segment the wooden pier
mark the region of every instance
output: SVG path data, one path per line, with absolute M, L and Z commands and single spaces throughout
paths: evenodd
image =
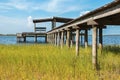
M 120 25 L 120 0 L 116 0 L 99 8 L 88 13 L 73 20 L 68 22 L 68 23 L 62 25 L 51 30 L 47 32 L 47 40 L 49 40 L 49 43 L 55 44 L 57 46 L 61 46 L 61 48 L 63 47 L 64 43 L 65 40 L 66 46 L 70 47 L 72 45 L 71 41 L 74 39 L 76 39 L 76 56 L 80 55 L 80 51 L 81 52 L 79 47 L 80 43 L 80 34 L 83 30 L 84 32 L 84 40 L 85 48 L 87 48 L 88 44 L 88 30 L 92 29 L 92 53 L 91 51 L 92 55 L 92 61 L 94 69 L 95 69 L 99 68 L 97 67 L 98 63 L 97 58 L 98 53 L 97 55 L 98 43 L 99 45 L 99 47 L 102 51 L 103 41 L 103 29 L 106 29 L 107 25 Z M 75 38 L 72 38 L 72 33 L 75 32 Z
M 17 42 L 22 42 L 26 43 L 27 40 L 25 39 L 28 37 L 34 37 L 35 41 L 34 39 L 34 42 L 38 42 L 37 39 L 39 37 L 44 37 L 45 38 L 45 42 L 46 44 L 47 40 L 46 36 L 47 38 L 46 33 L 41 33 L 29 32 L 24 32 L 22 33 L 17 33 Z
M 34 32 L 26 32 L 18 33 L 16 34 L 17 38 L 17 42 L 24 42 L 24 44 L 27 40 L 25 39 L 28 37 L 34 37 L 35 41 L 33 42 L 37 42 L 37 38 L 40 37 L 45 37 L 45 43 L 49 42 L 49 38 L 47 36 L 46 29 L 48 27 L 40 27 L 42 26 L 39 27 L 35 25 L 38 23 L 51 22 L 51 29 L 57 28 L 56 27 L 56 23 L 58 22 L 62 23 L 66 23 L 74 19 L 69 18 L 57 17 L 53 17 L 53 18 L 39 19 L 35 19 L 33 20 L 34 26 Z M 46 39 L 48 38 L 48 40 Z

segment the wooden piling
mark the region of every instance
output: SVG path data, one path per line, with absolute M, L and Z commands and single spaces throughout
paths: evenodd
M 36 29 L 36 23 L 34 23 L 34 32 L 36 32 L 35 27 Z
M 79 36 L 80 32 L 79 28 L 77 28 L 76 31 L 76 56 L 79 56 L 79 42 L 80 34 Z
M 94 69 L 97 69 L 97 27 L 96 26 L 92 26 L 92 61 Z
M 57 46 L 60 46 L 60 32 L 58 32 L 57 37 Z
M 102 28 L 99 28 L 99 47 L 102 51 L 103 43 L 103 34 L 102 36 L 103 33 Z
M 26 42 L 26 36 L 24 36 L 23 40 L 24 38 L 24 42 Z
M 63 48 L 64 42 L 64 31 L 61 31 L 61 48 Z
M 45 39 L 45 43 L 47 43 L 47 35 L 46 33 Z
M 35 35 L 35 42 L 37 42 L 37 35 Z
M 71 30 L 70 32 L 70 45 L 71 49 L 73 45 L 73 35 Z
M 67 38 L 66 43 L 67 47 L 70 47 L 70 29 L 68 29 L 67 32 Z
M 55 41 L 55 45 L 57 46 L 57 33 L 53 33 L 55 34 L 55 39 L 54 37 Z
M 57 20 L 53 19 L 52 24 L 52 29 L 56 27 L 56 21 Z
M 84 34 L 85 40 L 84 38 L 85 42 L 85 48 L 89 47 L 88 46 L 88 30 L 86 28 L 85 32 L 85 36 Z

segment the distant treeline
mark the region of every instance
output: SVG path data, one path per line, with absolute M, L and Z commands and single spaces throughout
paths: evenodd
M 0 34 L 0 36 L 16 36 L 16 34 Z

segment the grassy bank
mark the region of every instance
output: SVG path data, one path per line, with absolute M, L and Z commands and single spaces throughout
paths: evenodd
M 35 44 L 37 45 L 0 45 L 0 80 L 120 80 L 120 48 L 119 46 L 115 47 L 108 46 L 104 48 L 103 52 L 98 54 L 99 66 L 100 70 L 99 71 L 95 71 L 92 69 L 91 56 L 91 48 L 86 49 L 82 48 L 80 48 L 80 55 L 79 57 L 75 57 L 75 49 L 74 47 L 69 49 L 65 47 L 62 49 L 59 48 L 61 47 L 57 47 L 50 45 L 39 45 Z

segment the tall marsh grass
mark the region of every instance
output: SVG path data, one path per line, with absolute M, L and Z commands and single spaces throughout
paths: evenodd
M 0 80 L 120 80 L 120 48 L 119 46 L 115 47 L 116 46 L 112 47 L 110 46 L 104 47 L 104 49 L 101 54 L 99 50 L 98 56 L 99 70 L 100 71 L 97 71 L 93 70 L 91 55 L 91 48 L 83 49 L 85 48 L 80 47 L 80 56 L 76 57 L 75 54 L 75 47 L 71 48 L 64 47 L 62 50 L 61 48 L 52 45 L 42 44 L 43 45 L 37 44 L 33 44 L 35 45 L 0 45 Z

